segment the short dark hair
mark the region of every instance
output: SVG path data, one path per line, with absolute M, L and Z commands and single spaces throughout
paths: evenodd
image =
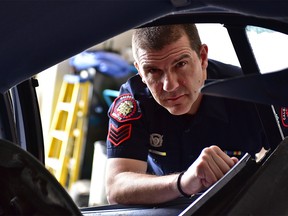
M 138 59 L 138 49 L 140 48 L 146 50 L 160 50 L 164 48 L 164 46 L 171 44 L 177 40 L 185 34 L 187 35 L 190 42 L 191 48 L 196 52 L 199 57 L 200 55 L 200 48 L 202 44 L 198 31 L 195 24 L 177 24 L 173 25 L 164 25 L 149 27 L 139 28 L 134 30 L 132 38 L 132 45 L 134 58 Z

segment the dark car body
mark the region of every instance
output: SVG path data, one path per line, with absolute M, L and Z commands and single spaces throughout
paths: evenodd
M 187 215 L 211 214 L 238 215 L 287 214 L 288 189 L 287 184 L 288 168 L 287 157 L 288 151 L 286 141 L 273 111 L 274 106 L 286 106 L 288 102 L 285 88 L 287 77 L 287 69 L 271 74 L 261 74 L 245 32 L 246 25 L 259 26 L 288 34 L 288 2 L 275 0 L 201 0 L 149 0 L 94 0 L 84 1 L 65 0 L 59 1 L 49 0 L 34 0 L 30 1 L 0 1 L 1 55 L 0 116 L 0 150 L 1 195 L 0 202 L 0 215 L 37 215 L 41 214 L 58 215 Z M 185 22 L 202 23 L 221 23 L 226 27 L 243 71 L 244 77 L 207 84 L 202 90 L 203 93 L 217 96 L 233 98 L 254 102 L 257 107 L 271 147 L 270 151 L 259 163 L 247 156 L 229 173 L 209 190 L 190 199 L 182 198 L 167 203 L 150 206 L 129 206 L 113 205 L 78 209 L 67 193 L 45 168 L 43 133 L 41 129 L 41 121 L 35 88 L 38 84 L 34 76 L 45 69 L 115 35 L 136 27 Z

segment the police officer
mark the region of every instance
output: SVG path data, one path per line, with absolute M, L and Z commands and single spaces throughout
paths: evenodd
M 148 204 L 165 202 L 181 196 L 190 196 L 207 188 L 218 180 L 237 163 L 238 159 L 246 152 L 255 155 L 263 146 L 268 147 L 267 142 L 255 109 L 253 104 L 234 100 L 201 95 L 200 88 L 210 80 L 237 76 L 241 76 L 242 72 L 239 68 L 208 59 L 208 46 L 201 43 L 195 24 L 184 24 L 182 25 L 168 25 L 136 29 L 133 34 L 132 43 L 135 66 L 139 73 L 122 85 L 119 97 L 115 99 L 109 111 L 109 131 L 107 139 L 107 147 L 108 159 L 106 175 L 106 185 L 107 197 L 110 203 L 131 204 Z

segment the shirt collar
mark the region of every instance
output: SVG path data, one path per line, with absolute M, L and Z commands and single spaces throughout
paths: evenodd
M 217 119 L 227 123 L 229 122 L 229 119 L 227 114 L 227 110 L 225 104 L 224 98 L 217 97 L 204 95 L 201 102 L 198 112 L 200 112 L 195 115 L 200 114 L 200 116 L 208 116 L 206 117 Z
M 196 117 L 196 119 L 201 118 L 201 116 L 206 116 L 210 118 L 217 119 L 218 119 L 226 123 L 230 122 L 227 113 L 227 111 L 224 98 L 218 97 L 213 96 L 203 95 L 201 103 L 197 113 L 196 114 L 193 119 Z M 154 101 L 156 105 L 155 109 L 166 109 L 161 106 L 155 101 L 150 92 L 150 99 Z M 209 79 L 205 80 L 205 84 L 211 82 L 216 80 Z M 190 120 L 192 115 L 185 114 L 184 117 L 185 119 L 188 115 Z
M 192 116 L 193 121 L 203 121 L 201 120 L 203 117 L 208 118 L 206 117 L 211 118 L 212 122 L 214 118 L 221 121 L 225 123 L 229 123 L 229 118 L 227 114 L 227 110 L 225 100 L 225 98 L 217 97 L 213 96 L 203 95 L 199 108 L 196 114 Z M 183 118 L 187 118 L 191 120 L 191 115 L 185 114 Z M 209 79 L 205 80 L 205 84 L 211 82 L 216 80 Z

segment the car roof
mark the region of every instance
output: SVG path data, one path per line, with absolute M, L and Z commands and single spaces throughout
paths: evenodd
M 155 1 L 133 0 L 84 0 L 80 1 L 70 0 L 63 0 L 59 1 L 51 0 L 41 0 L 35 1 L 31 1 L 2 1 L 0 9 L 1 43 L 0 42 L 1 60 L 1 80 L 0 91 L 3 93 L 13 86 L 50 67 L 64 60 L 85 50 L 94 45 L 125 31 L 145 24 L 162 17 L 170 16 L 179 14 L 183 11 L 198 17 L 212 15 L 209 20 L 213 20 L 213 16 L 221 17 L 225 20 L 225 15 L 238 14 L 235 19 L 239 20 L 246 17 L 268 20 L 279 24 L 288 24 L 288 2 L 281 0 L 251 0 L 247 1 L 231 0 L 220 0 L 216 1 L 210 0 L 195 1 L 191 0 L 159 0 Z

